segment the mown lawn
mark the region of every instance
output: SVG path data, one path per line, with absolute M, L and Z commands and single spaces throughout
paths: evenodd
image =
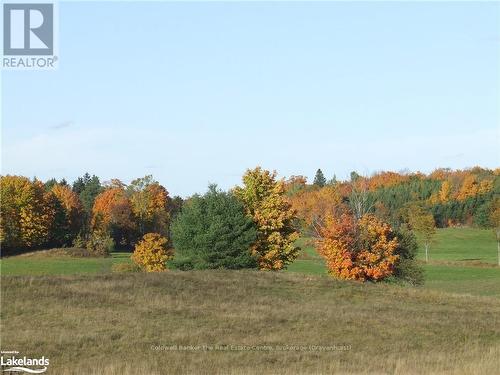
M 497 246 L 494 232 L 492 230 L 462 227 L 464 228 L 454 228 L 438 229 L 434 239 L 434 243 L 430 245 L 429 256 L 429 261 L 442 261 L 475 262 L 483 262 L 495 264 L 498 262 L 497 255 Z M 424 260 L 425 258 L 424 250 L 420 246 L 419 253 L 419 259 Z

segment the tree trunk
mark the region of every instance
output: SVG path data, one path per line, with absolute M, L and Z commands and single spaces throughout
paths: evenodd
M 425 262 L 428 263 L 428 247 L 429 247 L 427 243 L 425 246 Z
M 498 260 L 498 266 L 500 266 L 500 241 L 497 240 L 497 244 Z

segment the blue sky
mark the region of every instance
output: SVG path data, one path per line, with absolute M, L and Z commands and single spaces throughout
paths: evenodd
M 225 189 L 238 184 L 245 169 L 258 165 L 278 171 L 281 176 L 305 175 L 312 179 L 316 168 L 322 168 L 327 177 L 346 178 L 352 169 L 367 175 L 379 170 L 418 170 L 426 172 L 438 167 L 462 168 L 477 165 L 493 168 L 499 166 L 500 40 L 500 3 L 450 3 L 446 2 L 396 3 L 197 3 L 65 2 L 59 4 L 59 68 L 54 71 L 2 71 L 2 173 L 73 180 L 87 170 L 105 180 L 116 177 L 126 181 L 152 173 L 172 194 L 187 195 L 205 190 L 208 182 L 215 182 Z

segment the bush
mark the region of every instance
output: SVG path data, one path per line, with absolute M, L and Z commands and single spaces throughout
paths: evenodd
M 107 233 L 100 231 L 94 231 L 90 236 L 86 242 L 86 247 L 93 256 L 109 256 L 113 250 L 115 245 L 113 240 Z
M 378 281 L 393 275 L 394 266 L 399 257 L 395 252 L 398 242 L 390 226 L 372 215 L 365 215 L 358 220 L 351 215 L 344 214 L 339 217 L 327 216 L 324 227 L 320 231 L 320 238 L 318 242 L 318 251 L 325 259 L 330 274 L 339 279 L 349 279 L 361 281 Z
M 136 245 L 131 259 L 141 268 L 148 272 L 162 271 L 166 270 L 166 261 L 173 257 L 173 252 L 167 249 L 167 239 L 156 233 L 149 233 L 144 235 L 142 240 Z
M 176 254 L 172 264 L 176 268 L 184 270 L 191 269 L 215 269 L 222 268 L 229 269 L 256 268 L 258 264 L 256 258 L 250 254 L 250 249 L 256 238 L 256 229 L 252 219 L 247 217 L 242 203 L 237 200 L 232 194 L 218 190 L 215 185 L 210 185 L 207 193 L 202 196 L 194 196 L 189 202 L 184 205 L 182 212 L 178 214 L 172 226 L 173 242 Z
M 399 258 L 395 265 L 394 272 L 394 277 L 401 281 L 407 282 L 412 285 L 422 285 L 424 282 L 424 276 L 422 267 L 418 263 L 416 259 L 418 248 L 417 240 L 413 232 L 403 225 L 397 230 L 394 231 L 398 240 L 398 246 L 395 251 L 395 254 L 399 255 Z

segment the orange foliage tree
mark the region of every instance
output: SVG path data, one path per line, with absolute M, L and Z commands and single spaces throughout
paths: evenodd
M 51 192 L 57 201 L 57 207 L 61 209 L 62 213 L 62 221 L 59 228 L 55 228 L 54 231 L 61 232 L 62 242 L 70 242 L 78 233 L 81 228 L 83 219 L 83 208 L 79 196 L 66 185 L 55 184 L 51 190 Z
M 398 246 L 398 242 L 390 226 L 369 213 L 357 219 L 352 215 L 344 213 L 339 216 L 328 215 L 320 232 L 320 237 L 317 243 L 318 252 L 325 258 L 330 274 L 336 278 L 363 281 L 369 280 L 376 281 L 383 279 L 393 274 L 395 264 L 399 257 L 395 252 Z
M 112 187 L 101 193 L 96 197 L 92 211 L 92 229 L 95 231 L 102 231 L 111 234 L 116 243 L 125 243 L 130 240 L 135 227 L 133 222 L 131 205 L 126 193 L 122 187 Z
M 335 187 L 331 186 L 326 186 L 319 189 L 313 189 L 303 190 L 289 198 L 292 207 L 295 211 L 298 218 L 302 221 L 304 226 L 312 229 L 315 234 L 323 224 L 324 219 L 328 215 L 336 215 L 342 208 L 342 198 Z

